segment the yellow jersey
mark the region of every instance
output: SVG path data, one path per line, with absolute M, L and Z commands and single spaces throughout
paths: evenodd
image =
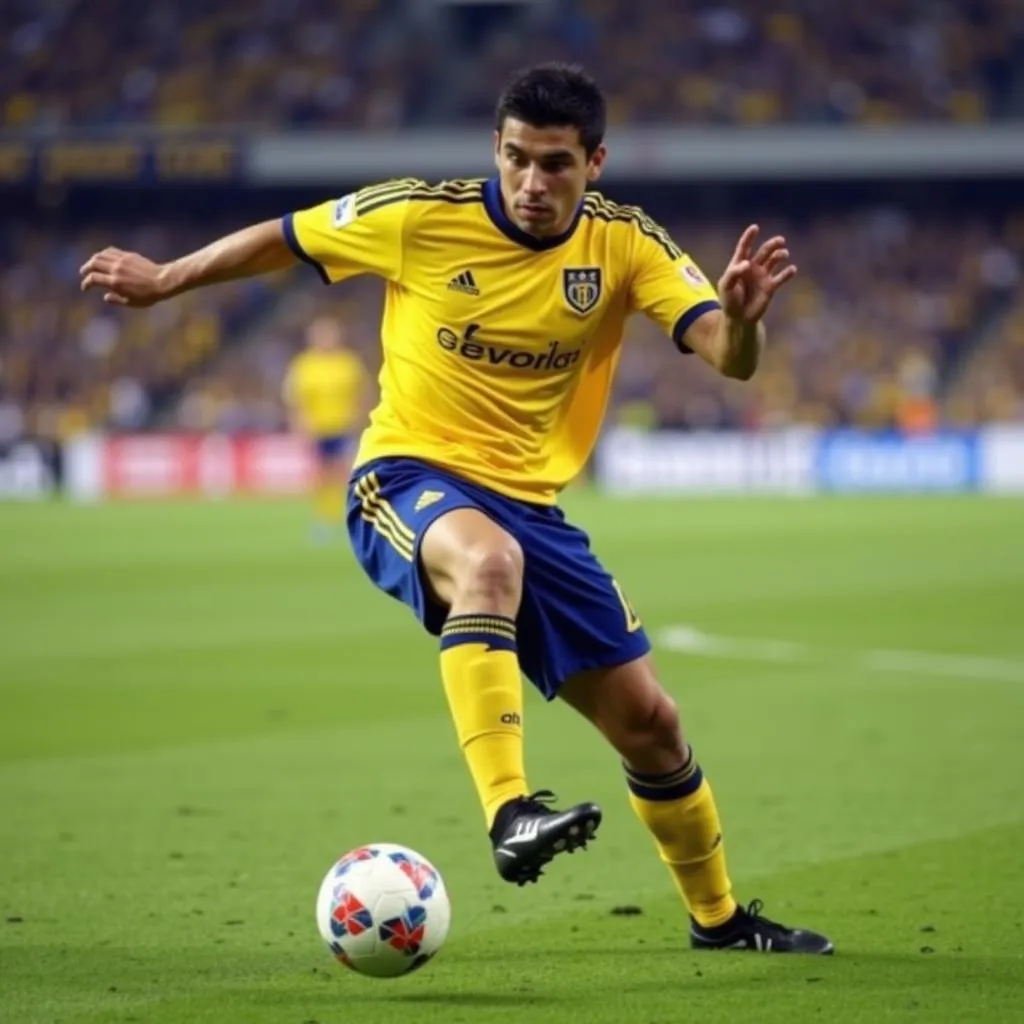
M 290 364 L 283 385 L 283 393 L 286 401 L 297 413 L 303 427 L 310 436 L 321 438 L 344 434 L 356 427 L 361 410 L 361 401 L 367 375 L 360 358 L 350 351 L 307 349 L 297 355 Z
M 690 322 L 719 305 L 715 288 L 665 231 L 636 207 L 617 205 L 595 192 L 586 193 L 569 228 L 562 235 L 540 240 L 520 230 L 505 214 L 498 180 L 455 180 L 431 186 L 414 178 L 378 184 L 284 217 L 283 231 L 296 256 L 315 266 L 327 284 L 368 272 L 386 279 L 379 402 L 361 439 L 355 467 L 383 456 L 418 457 L 512 498 L 547 504 L 584 467 L 594 447 L 607 406 L 627 319 L 633 313 L 647 314 L 679 344 Z

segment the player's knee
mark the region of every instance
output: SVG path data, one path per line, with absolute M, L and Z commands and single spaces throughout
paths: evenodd
M 464 551 L 455 581 L 456 600 L 460 605 L 512 615 L 517 611 L 521 596 L 524 561 L 522 549 L 513 537 L 506 537 L 472 545 Z

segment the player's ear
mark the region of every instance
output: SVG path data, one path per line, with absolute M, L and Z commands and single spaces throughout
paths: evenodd
M 500 145 L 501 133 L 496 129 L 494 132 L 494 159 L 496 168 L 500 169 Z
M 604 163 L 607 156 L 607 148 L 602 142 L 597 148 L 588 160 L 587 171 L 587 178 L 588 182 L 593 183 L 598 180 L 602 172 Z

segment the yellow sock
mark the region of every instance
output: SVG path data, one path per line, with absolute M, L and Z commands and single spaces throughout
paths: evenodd
M 317 485 L 313 502 L 317 519 L 328 525 L 335 525 L 341 522 L 344 504 L 343 489 L 336 484 L 332 483 L 325 483 Z
M 448 618 L 441 635 L 441 674 L 456 730 L 490 829 L 498 809 L 508 800 L 528 793 L 524 769 L 522 718 L 523 714 L 522 685 L 516 651 L 514 620 L 499 615 L 457 615 Z
M 691 752 L 687 761 L 679 770 L 662 774 L 645 774 L 626 769 L 631 803 L 637 814 L 653 835 L 659 853 L 694 919 L 703 927 L 714 927 L 729 920 L 737 908 L 727 873 L 720 821 L 710 786 L 705 779 Z

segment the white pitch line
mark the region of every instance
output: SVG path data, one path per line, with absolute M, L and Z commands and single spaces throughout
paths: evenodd
M 1024 683 L 1024 661 L 1000 658 L 900 650 L 868 650 L 859 652 L 846 652 L 858 666 L 875 671 L 941 676 L 953 678 L 1015 683 Z M 662 630 L 658 638 L 661 646 L 670 651 L 684 654 L 733 660 L 773 663 L 797 663 L 815 660 L 832 660 L 843 656 L 843 652 L 815 649 L 808 645 L 779 640 L 714 636 L 686 625 L 676 625 Z
M 698 654 L 729 659 L 778 662 L 792 662 L 804 660 L 809 652 L 805 645 L 775 640 L 730 638 L 713 636 L 685 626 L 672 626 L 660 633 L 661 644 L 667 648 L 677 652 Z
M 874 670 L 918 673 L 1018 683 L 1024 681 L 1024 663 L 1007 659 L 905 651 L 876 650 L 864 652 L 862 662 L 864 666 Z

